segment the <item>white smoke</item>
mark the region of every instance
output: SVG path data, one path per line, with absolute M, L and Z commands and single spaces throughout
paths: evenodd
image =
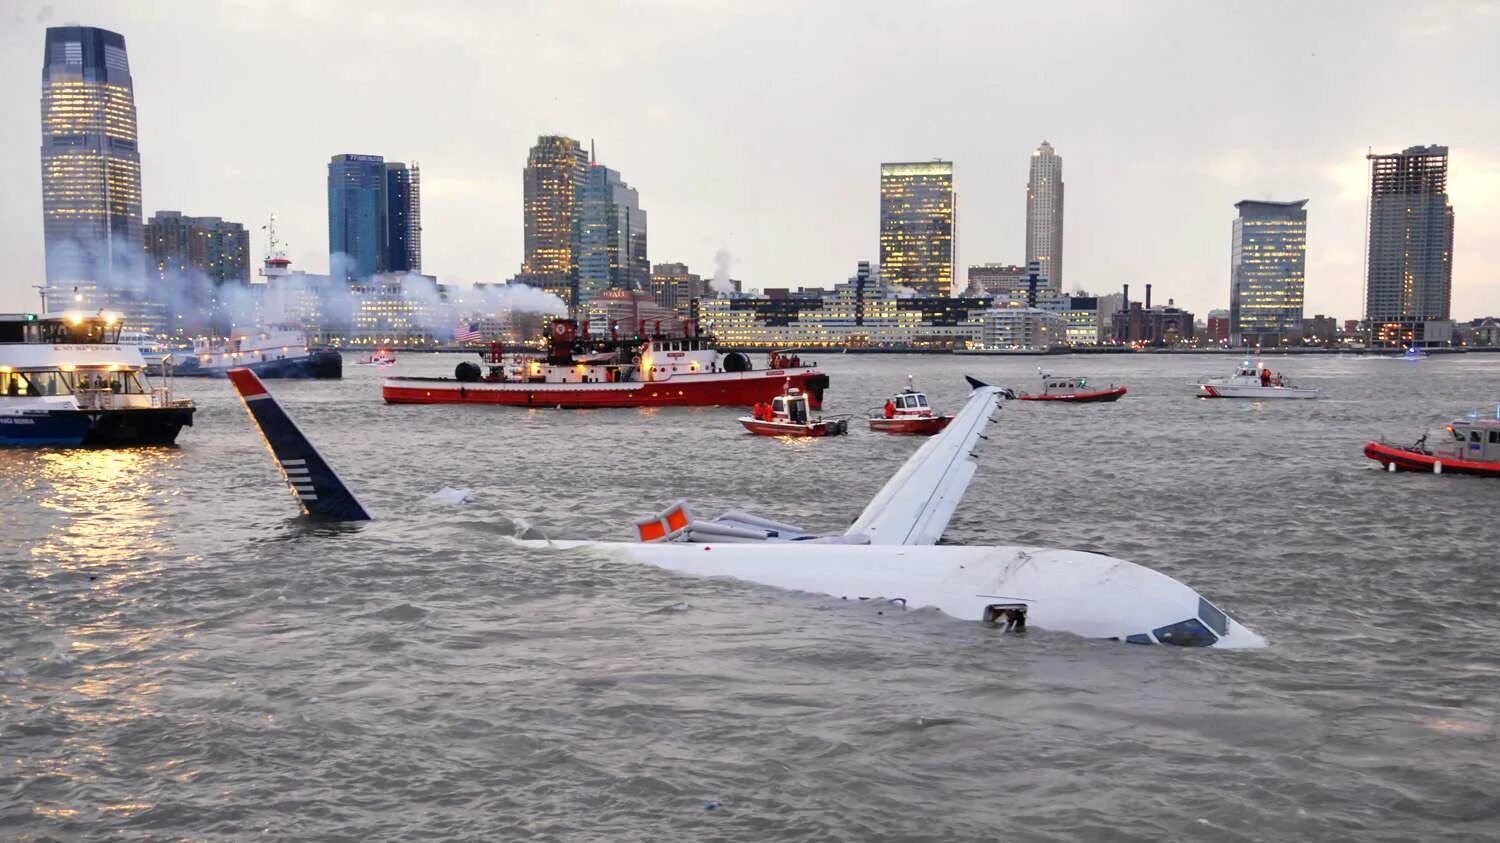
M 718 293 L 729 294 L 733 292 L 730 273 L 733 259 L 727 247 L 720 247 L 716 252 L 714 257 L 715 267 L 714 275 L 711 284 L 711 289 Z
M 501 285 L 488 285 L 472 288 L 460 298 L 466 310 L 497 315 L 505 311 L 549 315 L 567 315 L 568 305 L 556 295 L 526 284 L 514 282 Z

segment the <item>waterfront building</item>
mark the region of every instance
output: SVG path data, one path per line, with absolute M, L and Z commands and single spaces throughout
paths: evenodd
M 1212 344 L 1223 346 L 1228 345 L 1230 340 L 1230 311 L 1226 309 L 1214 309 L 1207 314 L 1205 325 L 1205 340 Z
M 1232 342 L 1244 345 L 1269 346 L 1285 345 L 1301 338 L 1305 279 L 1307 200 L 1284 202 L 1244 200 L 1234 205 L 1240 212 L 1232 226 L 1230 309 L 1230 337 Z
M 685 319 L 675 311 L 658 304 L 647 291 L 612 288 L 603 291 L 580 308 L 581 318 L 589 323 L 589 333 L 595 336 L 609 336 L 612 330 L 620 336 L 634 336 L 640 333 L 644 322 L 646 334 L 682 335 L 685 331 Z
M 1008 302 L 981 311 L 978 342 L 970 347 L 987 350 L 1028 351 L 1043 351 L 1067 342 L 1067 323 L 1062 314 L 1054 311 L 1033 307 L 1017 302 Z
M 188 217 L 177 211 L 160 210 L 145 223 L 144 235 L 152 286 L 161 292 L 166 309 L 167 333 L 179 337 L 192 337 L 207 334 L 229 337 L 235 329 L 246 330 L 255 327 L 257 306 L 251 299 L 250 282 L 249 237 L 243 225 L 216 217 Z
M 578 296 L 580 302 L 586 302 L 606 289 L 618 289 L 650 291 L 651 270 L 647 255 L 647 215 L 639 206 L 638 192 L 623 181 L 618 172 L 597 163 L 591 163 L 588 168 L 578 204 L 579 221 Z
M 386 162 L 387 254 L 385 269 L 391 272 L 421 272 L 421 259 L 420 167 L 414 161 L 410 167 L 401 162 Z
M 1062 159 L 1048 142 L 1044 141 L 1031 155 L 1027 192 L 1025 256 L 1027 263 L 1038 263 L 1040 275 L 1053 290 L 1061 291 L 1063 287 L 1063 233 L 1064 187 L 1062 176 Z
M 1318 314 L 1304 322 L 1303 329 L 1303 338 L 1305 342 L 1316 345 L 1324 345 L 1331 344 L 1340 338 L 1338 320 L 1322 314 Z
M 989 263 L 969 266 L 967 271 L 968 295 L 977 296 L 1009 295 L 1011 291 L 1025 287 L 1028 276 L 1028 267 L 1020 265 Z
M 124 37 L 96 27 L 64 26 L 46 29 L 42 72 L 40 160 L 48 310 L 109 308 L 123 313 L 126 328 L 154 335 L 165 329 L 165 308 L 156 291 L 150 288 L 144 258 L 140 161 L 133 87 Z
M 523 216 L 524 260 L 517 280 L 556 294 L 572 308 L 578 306 L 578 276 L 581 245 L 580 204 L 589 165 L 588 157 L 577 141 L 563 136 L 541 136 L 530 151 L 523 175 Z
M 1442 344 L 1452 331 L 1450 317 L 1454 212 L 1447 195 L 1448 151 L 1447 146 L 1413 146 L 1396 154 L 1370 154 L 1370 185 L 1365 313 L 1373 344 Z
M 407 272 L 376 273 L 351 285 L 352 327 L 342 339 L 349 344 L 404 347 L 441 345 L 450 340 L 458 316 L 448 300 L 448 292 L 433 276 Z
M 953 291 L 956 242 L 954 171 L 953 162 L 936 160 L 927 162 L 885 163 L 881 164 L 880 243 L 880 274 L 886 282 L 908 288 L 923 296 L 950 296 Z
M 679 263 L 656 264 L 651 272 L 650 290 L 653 300 L 658 304 L 682 316 L 691 316 L 695 300 L 713 296 L 712 281 L 690 272 L 685 264 Z
M 1195 335 L 1195 322 L 1193 313 L 1175 307 L 1170 299 L 1166 307 L 1152 308 L 1150 302 L 1150 284 L 1146 284 L 1147 294 L 1144 306 L 1138 301 L 1129 301 L 1126 295 L 1126 308 L 1115 313 L 1112 319 L 1112 333 L 1114 341 L 1125 344 L 1154 345 L 1175 345 L 1192 342 Z
M 386 166 L 382 156 L 341 154 L 330 157 L 327 179 L 330 265 L 331 274 L 353 281 L 364 279 L 387 269 L 389 207 L 388 209 Z

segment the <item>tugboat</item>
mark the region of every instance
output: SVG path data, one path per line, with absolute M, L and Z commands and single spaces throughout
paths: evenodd
M 121 446 L 172 444 L 183 426 L 191 426 L 195 409 L 192 401 L 173 399 L 169 385 L 152 386 L 146 376 L 146 362 L 138 346 L 119 343 L 120 314 L 102 311 L 92 315 L 72 311 L 58 314 L 0 314 L 0 445 Z
M 1273 372 L 1258 360 L 1252 361 L 1247 357 L 1241 363 L 1239 368 L 1230 376 L 1205 380 L 1199 384 L 1199 397 L 1210 398 L 1295 399 L 1314 399 L 1319 397 L 1318 389 L 1293 386 L 1285 376 Z
M 698 333 L 690 320 L 684 323 L 682 336 L 665 336 L 658 321 L 655 333 L 647 335 L 644 319 L 636 336 L 620 336 L 612 325 L 609 339 L 592 337 L 587 322 L 558 318 L 549 324 L 547 354 L 506 354 L 498 341 L 480 356 L 488 371 L 467 360 L 457 365 L 454 378 L 398 377 L 384 379 L 382 392 L 385 402 L 420 404 L 472 403 L 530 407 L 583 408 L 617 408 L 670 406 L 744 406 L 773 400 L 787 385 L 800 389 L 814 409 L 820 409 L 829 378 L 813 366 L 782 355 L 773 356 L 770 369 L 756 370 L 748 356 L 740 352 L 720 353 L 714 337 Z
M 868 418 L 869 430 L 901 435 L 933 435 L 943 430 L 952 420 L 952 416 L 936 415 L 931 407 L 925 394 L 914 389 L 909 375 L 907 388 L 887 401 L 880 416 L 873 415 Z
M 1500 477 L 1500 406 L 1496 406 L 1494 414 L 1486 417 L 1476 411 L 1467 418 L 1455 420 L 1443 428 L 1444 435 L 1438 444 L 1429 446 L 1425 434 L 1412 446 L 1399 446 L 1381 441 L 1370 441 L 1364 447 L 1364 455 L 1379 462 L 1389 471 L 1411 471 Z
M 1017 400 L 1030 401 L 1057 401 L 1075 403 L 1095 403 L 1116 401 L 1127 393 L 1127 387 L 1112 385 L 1103 389 L 1090 385 L 1087 379 L 1082 377 L 1067 377 L 1051 375 L 1039 369 L 1043 385 L 1043 391 L 1038 394 L 1023 392 L 1017 394 Z
M 750 433 L 765 436 L 823 437 L 848 434 L 848 416 L 838 416 L 811 418 L 809 410 L 809 396 L 792 386 L 782 395 L 776 396 L 768 404 L 757 402 L 751 416 L 741 416 L 738 420 Z
M 272 328 L 253 335 L 244 335 L 221 340 L 200 337 L 194 340 L 191 353 L 185 352 L 173 362 L 175 375 L 193 377 L 226 377 L 229 370 L 235 368 L 249 368 L 262 378 L 297 378 L 338 379 L 342 377 L 342 355 L 335 349 L 308 346 L 305 334 L 298 330 L 287 328 Z

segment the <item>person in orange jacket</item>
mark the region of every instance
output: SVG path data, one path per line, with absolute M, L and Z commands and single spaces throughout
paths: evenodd
M 888 399 L 884 406 L 884 417 L 887 419 L 891 419 L 894 417 L 896 408 L 892 400 Z

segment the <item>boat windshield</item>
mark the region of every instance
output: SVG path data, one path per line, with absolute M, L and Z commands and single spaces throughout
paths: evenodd
M 1153 630 L 1153 635 L 1163 644 L 1192 647 L 1207 647 L 1217 642 L 1218 637 L 1196 617 Z
M 71 394 L 72 388 L 65 374 L 57 371 L 35 371 L 31 372 L 14 372 L 0 373 L 0 395 L 12 397 L 29 397 L 51 395 L 64 395 Z

